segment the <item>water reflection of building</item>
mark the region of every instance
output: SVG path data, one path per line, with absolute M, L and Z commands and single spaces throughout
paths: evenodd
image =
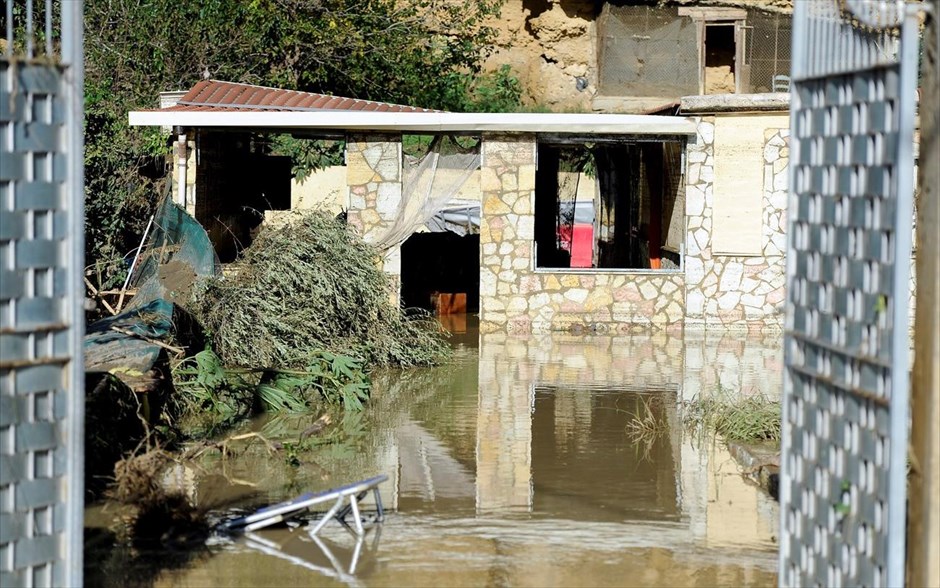
M 776 505 L 745 482 L 731 457 L 717 445 L 700 443 L 681 432 L 681 399 L 717 388 L 772 395 L 779 386 L 777 342 L 734 335 L 669 337 L 664 334 L 617 336 L 554 335 L 522 339 L 501 335 L 483 336 L 478 351 L 470 348 L 449 367 L 399 375 L 393 384 L 378 378 L 380 392 L 373 409 L 379 419 L 367 450 L 333 464 L 321 459 L 323 469 L 348 475 L 388 473 L 391 480 L 381 487 L 384 503 L 396 512 L 384 530 L 381 551 L 373 567 L 364 558 L 355 575 L 370 585 L 769 585 L 775 583 L 771 538 L 776 532 Z M 311 566 L 272 559 L 272 555 L 249 549 L 222 552 L 169 584 L 310 585 L 323 579 Z M 622 430 L 634 415 L 644 414 L 646 402 L 657 421 L 667 422 L 666 432 L 645 446 Z M 297 541 L 280 547 L 288 555 L 320 557 L 316 547 Z M 305 560 L 323 568 L 326 559 Z M 335 476 L 317 483 L 327 485 L 337 481 Z
M 744 542 L 771 537 L 776 520 L 771 508 L 741 477 L 729 455 L 718 447 L 701 447 L 681 431 L 681 402 L 710 393 L 778 395 L 781 383 L 779 338 L 727 333 L 716 336 L 704 333 L 675 337 L 660 333 L 608 336 L 581 336 L 556 334 L 518 338 L 502 334 L 482 335 L 480 347 L 476 480 L 477 506 L 480 510 L 513 508 L 548 515 L 563 511 L 591 519 L 591 508 L 617 508 L 625 520 L 683 520 L 696 538 L 720 542 Z M 630 419 L 651 408 L 665 429 L 647 445 L 631 441 L 625 433 L 614 438 Z M 562 477 L 552 467 L 577 470 Z M 599 446 L 609 444 L 600 463 Z M 615 468 L 629 469 L 629 476 Z

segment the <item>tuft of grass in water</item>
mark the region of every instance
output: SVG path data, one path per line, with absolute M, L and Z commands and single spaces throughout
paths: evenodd
M 718 393 L 707 397 L 698 396 L 686 403 L 683 420 L 687 428 L 697 432 L 708 433 L 716 433 L 727 440 L 748 442 L 761 441 L 779 441 L 781 432 L 781 406 L 779 402 L 760 395 L 755 395 L 738 398 L 734 398 L 719 389 Z
M 669 424 L 663 409 L 661 396 L 644 396 L 639 397 L 635 410 L 628 413 L 629 420 L 625 427 L 626 433 L 635 446 L 641 450 L 641 458 L 645 460 L 649 459 L 652 448 L 657 439 L 668 433 L 669 429 Z
M 663 410 L 657 410 L 656 402 L 662 402 L 657 397 L 641 396 L 638 401 L 636 410 L 629 413 L 630 419 L 626 426 L 627 433 L 634 441 L 651 441 L 669 430 L 668 422 L 663 415 Z

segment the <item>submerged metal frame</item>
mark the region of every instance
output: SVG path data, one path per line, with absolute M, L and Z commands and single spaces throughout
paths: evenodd
M 260 509 L 254 513 L 228 522 L 220 526 L 223 530 L 249 532 L 270 526 L 302 513 L 319 504 L 329 504 L 332 500 L 332 505 L 320 518 L 310 531 L 311 536 L 315 536 L 330 520 L 334 519 L 358 536 L 363 536 L 368 529 L 384 520 L 384 509 L 378 485 L 388 480 L 388 476 L 383 474 L 356 483 L 317 493 L 308 493 L 294 500 L 281 503 Z M 359 504 L 369 493 L 373 492 L 376 508 L 376 515 L 368 526 L 364 525 Z M 354 528 L 345 520 L 351 513 L 353 517 Z

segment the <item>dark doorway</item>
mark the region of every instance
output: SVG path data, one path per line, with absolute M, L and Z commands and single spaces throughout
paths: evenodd
M 733 23 L 724 23 L 720 24 L 710 24 L 705 27 L 705 83 L 705 94 L 735 93 L 735 57 L 736 53 L 735 32 L 735 27 Z
M 436 294 L 466 294 L 466 312 L 477 312 L 479 307 L 479 284 L 480 264 L 478 235 L 459 236 L 450 232 L 433 233 L 415 233 L 402 244 L 401 300 L 404 307 L 420 308 L 433 311 Z

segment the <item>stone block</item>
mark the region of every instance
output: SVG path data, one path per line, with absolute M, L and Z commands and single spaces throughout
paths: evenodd
M 721 278 L 719 284 L 720 291 L 724 292 L 739 291 L 744 273 L 744 266 L 739 262 L 729 262 L 721 273 Z
M 564 295 L 566 299 L 580 304 L 585 302 L 587 298 L 589 293 L 587 289 L 581 288 L 573 288 L 566 291 Z
M 480 275 L 480 297 L 492 297 L 496 296 L 497 276 L 492 270 L 485 268 L 481 268 Z M 481 303 L 481 309 L 486 307 L 487 302 L 486 300 Z
M 523 191 L 530 191 L 535 189 L 535 165 L 532 163 L 527 163 L 518 166 L 517 171 L 518 176 L 517 180 L 518 190 Z
M 498 273 L 498 277 L 501 282 L 508 283 L 514 283 L 518 277 L 515 271 L 505 270 Z
M 779 147 L 769 143 L 765 145 L 763 154 L 765 163 L 773 163 L 778 160 L 779 156 Z
M 698 136 L 703 145 L 711 146 L 714 142 L 714 123 L 702 120 L 698 126 Z
M 487 196 L 486 196 L 483 202 L 483 215 L 487 216 L 504 215 L 511 212 L 511 208 L 496 194 L 492 194 Z
M 363 158 L 371 169 L 375 170 L 382 159 L 385 151 L 383 143 L 368 143 L 363 148 L 361 152 Z
M 588 312 L 593 312 L 607 307 L 613 303 L 613 297 L 611 291 L 604 289 L 596 289 L 591 291 L 584 303 L 584 309 Z
M 783 135 L 782 130 L 777 130 L 768 142 L 768 144 L 777 147 L 782 147 L 788 144 L 787 143 Z M 789 133 L 788 128 L 785 132 Z
M 529 302 L 529 306 L 530 310 L 537 311 L 541 314 L 546 309 L 550 309 L 551 298 L 548 293 L 541 292 L 530 297 Z
M 379 184 L 376 197 L 376 209 L 380 216 L 389 218 L 396 216 L 402 200 L 401 184 L 390 182 L 384 182 Z
M 699 177 L 701 182 L 710 184 L 714 182 L 714 166 L 710 165 L 702 165 L 701 168 Z
M 350 152 L 347 157 L 347 177 L 346 181 L 348 186 L 354 186 L 366 184 L 370 182 L 376 177 L 376 173 L 368 164 L 360 153 L 356 153 Z
M 365 199 L 363 195 L 352 192 L 350 194 L 350 209 L 353 210 L 353 209 L 360 210 L 364 208 L 366 204 Z
M 532 214 L 531 194 L 527 192 L 519 192 L 519 195 L 512 206 L 513 213 L 520 215 L 528 215 Z
M 686 214 L 689 216 L 699 216 L 704 213 L 705 205 L 705 193 L 702 187 L 697 185 L 688 185 L 686 191 Z
M 507 315 L 520 314 L 528 311 L 528 301 L 526 296 L 513 296 L 507 301 L 506 307 Z
M 736 307 L 740 301 L 740 292 L 727 292 L 717 299 L 718 309 L 722 311 L 730 311 Z
M 401 179 L 401 164 L 399 160 L 397 157 L 382 158 L 375 167 L 376 172 L 383 181 L 392 182 L 399 182 Z
M 740 302 L 746 307 L 749 307 L 753 309 L 759 309 L 763 306 L 765 301 L 764 297 L 758 296 L 751 294 L 745 294 L 741 296 Z
M 686 312 L 688 316 L 700 316 L 704 313 L 705 298 L 702 292 L 698 290 L 690 290 L 686 297 Z
M 492 192 L 497 193 L 502 190 L 502 184 L 494 169 L 491 167 L 483 167 L 481 170 L 481 191 L 484 193 Z
M 534 216 L 530 215 L 520 216 L 519 219 L 516 232 L 518 238 L 529 241 L 534 240 Z

